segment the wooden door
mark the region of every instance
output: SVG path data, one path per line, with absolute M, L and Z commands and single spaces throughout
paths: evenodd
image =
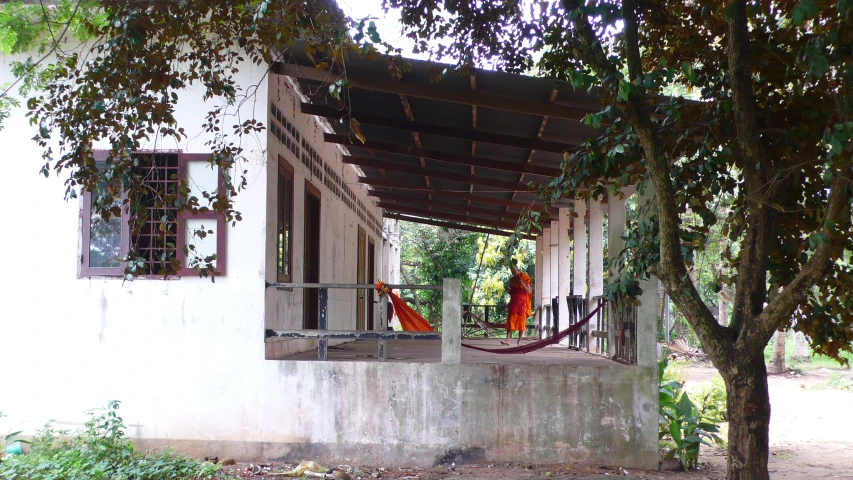
M 375 272 L 375 245 L 373 241 L 369 239 L 367 250 L 367 271 L 366 276 L 367 283 L 373 285 L 376 283 Z M 366 291 L 367 299 L 367 330 L 375 330 L 375 308 L 376 301 L 374 300 L 375 296 L 372 291 Z
M 320 279 L 320 193 L 315 187 L 306 181 L 305 196 L 305 215 L 304 254 L 303 283 L 319 283 Z M 318 329 L 319 310 L 318 301 L 320 292 L 316 289 L 304 289 L 304 317 L 303 324 L 305 329 Z
M 357 257 L 357 274 L 356 283 L 361 284 L 366 283 L 365 270 L 366 232 L 359 225 L 358 230 Z M 358 289 L 357 294 L 356 319 L 356 330 L 365 330 L 366 290 Z

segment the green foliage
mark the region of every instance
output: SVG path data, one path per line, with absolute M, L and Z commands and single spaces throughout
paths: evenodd
M 29 442 L 16 438 L 20 435 L 20 431 L 15 432 L 8 432 L 0 436 L 0 459 L 2 459 L 5 447 L 9 444 L 17 441 L 23 443 L 29 443 Z M 0 410 L 0 419 L 6 417 L 2 410 Z
M 132 442 L 125 438 L 123 420 L 116 414 L 120 402 L 110 401 L 106 408 L 89 412 L 90 417 L 83 430 L 66 439 L 70 432 L 55 429 L 49 424 L 37 433 L 31 444 L 31 452 L 22 456 L 7 457 L 0 464 L 0 478 L 7 480 L 100 479 L 121 480 L 196 479 L 213 478 L 219 473 L 219 467 L 187 458 L 169 451 L 161 452 L 139 452 L 134 449 Z
M 853 391 L 853 379 L 839 373 L 833 373 L 828 381 L 827 386 L 838 389 L 842 390 Z
M 697 389 L 691 389 L 691 396 L 695 401 L 700 416 L 712 422 L 717 423 L 725 422 L 728 420 L 727 411 L 727 394 L 724 382 L 720 375 L 716 374 L 709 383 L 702 384 Z
M 479 268 L 479 279 L 472 303 L 478 305 L 508 305 L 509 297 L 508 284 L 511 274 L 510 270 L 506 263 L 509 240 L 507 237 L 486 236 L 481 234 L 477 234 L 478 241 L 477 266 L 468 274 L 473 278 L 477 278 L 477 272 Z M 528 240 L 522 240 L 516 249 L 511 251 L 510 257 L 516 260 L 519 270 L 528 274 L 531 278 L 535 278 L 535 243 Z M 482 258 L 482 267 L 480 270 L 480 262 Z
M 711 416 L 691 400 L 689 394 L 683 390 L 683 384 L 672 380 L 665 380 L 667 361 L 663 360 L 658 363 L 660 383 L 659 396 L 660 414 L 659 427 L 659 437 L 661 441 L 661 448 L 665 450 L 665 458 L 678 458 L 685 470 L 696 467 L 701 444 L 711 445 L 707 441 L 712 441 L 718 444 L 723 443 L 718 434 L 720 428 Z
M 469 278 L 469 272 L 476 267 L 475 263 L 478 235 L 463 231 L 446 229 L 429 225 L 401 222 L 400 226 L 402 275 L 404 283 L 441 285 L 444 278 L 457 278 L 462 279 L 463 303 L 469 303 L 473 278 Z M 401 293 L 406 301 L 415 308 L 420 308 L 421 315 L 433 324 L 440 323 L 441 313 L 441 291 L 422 291 L 416 292 L 403 290 Z

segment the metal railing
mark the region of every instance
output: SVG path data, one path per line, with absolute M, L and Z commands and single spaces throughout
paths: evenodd
M 443 340 L 442 351 L 443 362 L 445 357 L 443 332 L 412 332 L 387 330 L 387 309 L 388 295 L 381 295 L 379 303 L 379 321 L 375 323 L 375 330 L 328 330 L 328 289 L 361 289 L 374 290 L 376 285 L 366 284 L 300 283 L 266 283 L 267 288 L 292 289 L 318 289 L 318 329 L 266 330 L 265 334 L 267 338 L 305 339 L 318 340 L 318 360 L 328 360 L 328 339 L 368 340 L 377 340 L 377 359 L 383 362 L 387 360 L 387 340 Z M 394 290 L 443 290 L 445 301 L 454 298 L 459 299 L 459 292 L 448 291 L 447 280 L 444 285 L 385 285 Z M 442 326 L 444 327 L 448 309 L 443 308 Z M 456 305 L 456 311 L 461 313 L 461 305 Z M 461 326 L 461 321 L 457 320 L 457 324 Z
M 591 319 L 590 324 L 590 345 L 589 352 L 604 356 L 609 356 L 609 348 L 610 314 L 611 308 L 606 307 L 604 308 L 599 308 L 596 314 L 595 318 Z M 606 297 L 602 296 L 597 296 L 593 298 L 593 304 L 596 308 L 600 306 L 606 301 Z
M 578 295 L 571 295 L 566 297 L 568 308 L 568 323 L 567 327 L 571 327 L 584 319 L 588 313 L 588 303 L 585 297 Z M 580 350 L 587 349 L 588 343 L 587 338 L 588 328 L 581 328 L 568 337 L 568 344 L 569 348 Z
M 611 314 L 613 337 L 613 344 L 612 348 L 613 352 L 613 359 L 619 362 L 633 365 L 637 365 L 637 340 L 636 336 L 637 316 L 637 310 L 636 306 L 623 303 L 611 307 Z

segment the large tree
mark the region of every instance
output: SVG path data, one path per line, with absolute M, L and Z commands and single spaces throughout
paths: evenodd
M 767 479 L 770 407 L 763 350 L 773 334 L 797 317 L 796 328 L 807 333 L 816 352 L 839 358 L 840 351 L 852 349 L 851 269 L 839 260 L 851 247 L 851 149 L 853 101 L 853 1 L 772 1 L 642 0 L 594 1 L 570 0 L 535 2 L 496 0 L 473 2 L 426 0 L 386 0 L 388 6 L 400 8 L 408 32 L 423 49 L 467 63 L 487 60 L 508 71 L 522 72 L 534 68 L 544 75 L 569 81 L 578 89 L 600 86 L 604 110 L 585 121 L 602 129 L 602 135 L 566 157 L 562 178 L 542 188 L 546 202 L 577 194 L 597 197 L 637 182 L 654 192 L 654 214 L 627 234 L 641 240 L 630 258 L 630 272 L 657 277 L 695 331 L 724 379 L 728 393 L 729 442 L 728 479 Z M 729 243 L 720 261 L 725 272 L 714 283 L 735 285 L 731 324 L 720 326 L 688 274 L 696 251 L 704 249 L 711 225 L 724 220 Z M 724 195 L 733 199 L 726 218 L 715 216 L 714 203 Z M 678 86 L 695 94 L 698 102 L 666 95 Z M 636 294 L 636 288 L 622 284 L 611 290 L 615 294 Z M 449 36 L 455 40 L 434 48 L 433 40 Z

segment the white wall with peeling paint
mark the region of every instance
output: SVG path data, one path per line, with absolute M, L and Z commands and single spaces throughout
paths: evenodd
M 0 288 L 0 357 L 4 363 L 0 407 L 8 417 L 0 420 L 0 431 L 21 429 L 30 434 L 52 418 L 61 429 L 82 426 L 86 410 L 105 405 L 109 399 L 122 400 L 121 414 L 129 426 L 128 434 L 137 438 L 184 440 L 274 441 L 292 413 L 280 408 L 270 410 L 269 387 L 281 383 L 280 362 L 265 360 L 264 329 L 271 326 L 288 327 L 301 315 L 301 295 L 267 295 L 264 281 L 274 281 L 275 187 L 276 161 L 279 147 L 264 134 L 243 138 L 246 160 L 235 167 L 245 171 L 249 186 L 234 199 L 243 220 L 227 230 L 227 272 L 215 282 L 193 277 L 126 282 L 112 278 L 78 278 L 81 201 L 63 201 L 63 178 L 41 176 L 42 152 L 31 139 L 37 131 L 29 124 L 25 108 L 19 108 L 4 122 L 0 137 L 0 156 L 7 168 L 2 190 L 8 202 L 0 239 L 5 277 Z M 355 278 L 356 229 L 361 220 L 328 192 L 322 185 L 322 281 L 353 282 Z M 268 77 L 265 66 L 243 65 L 237 84 L 246 87 L 256 85 L 253 97 L 239 106 L 234 123 L 253 117 L 268 123 L 268 99 L 279 103 L 284 111 L 293 94 L 279 77 Z M 185 141 L 157 146 L 192 153 L 203 153 L 210 136 L 202 131 L 203 116 L 214 104 L 202 100 L 199 88 L 183 91 L 176 117 L 188 133 Z M 328 163 L 336 165 L 349 183 L 357 183 L 354 169 L 340 165 L 340 151 L 322 142 L 322 131 L 313 117 L 296 114 L 297 123 Z M 355 292 L 334 292 L 330 328 L 354 328 Z M 10 69 L 14 58 L 0 56 L 0 86 L 12 80 Z M 365 225 L 377 246 L 377 270 L 382 269 L 382 237 Z M 300 199 L 302 178 L 311 177 L 296 160 L 296 197 Z M 354 188 L 372 215 L 382 218 L 363 190 Z M 301 216 L 295 216 L 295 239 L 301 238 Z M 299 259 L 301 244 L 297 241 L 293 259 Z M 276 314 L 264 317 L 272 307 Z

